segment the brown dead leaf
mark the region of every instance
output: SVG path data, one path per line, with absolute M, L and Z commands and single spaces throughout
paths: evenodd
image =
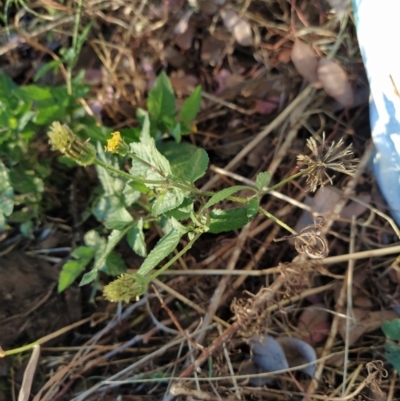
M 296 39 L 293 46 L 291 54 L 291 58 L 294 65 L 297 70 L 302 77 L 307 81 L 311 83 L 318 82 L 318 60 L 317 56 L 310 46 L 309 46 L 300 40 Z
M 398 317 L 395 311 L 391 310 L 379 311 L 368 311 L 354 307 L 352 316 L 355 318 L 355 322 L 351 321 L 350 327 L 349 346 L 353 345 L 364 333 L 368 333 L 378 329 L 384 321 L 388 320 L 392 320 Z M 344 324 L 340 324 L 338 331 L 344 341 L 346 337 L 346 324 L 342 323 Z
M 305 308 L 303 312 L 300 316 L 297 325 L 299 329 L 299 334 L 302 336 L 303 340 L 311 344 L 314 344 L 320 342 L 325 339 L 330 329 L 330 323 L 329 314 L 323 304 L 316 304 Z
M 188 28 L 189 24 L 190 17 L 191 17 L 194 11 L 193 9 L 190 9 L 182 16 L 177 24 L 174 29 L 174 33 L 177 35 L 179 35 L 186 32 Z
M 193 24 L 189 24 L 188 28 L 184 33 L 178 34 L 175 40 L 176 45 L 182 50 L 185 51 L 191 48 L 194 34 Z
M 352 106 L 354 102 L 354 94 L 346 72 L 339 64 L 332 60 L 327 58 L 322 58 L 319 60 L 318 71 L 318 76 L 319 80 L 327 94 L 333 98 L 345 107 Z
M 252 32 L 250 24 L 242 18 L 234 11 L 230 9 L 222 9 L 221 12 L 221 16 L 224 24 L 226 28 L 233 36 L 236 42 L 243 46 L 251 46 L 253 42 L 252 36 Z
M 211 36 L 208 36 L 203 40 L 201 52 L 201 58 L 204 63 L 207 63 L 213 66 L 220 62 L 223 55 L 223 51 L 226 43 Z

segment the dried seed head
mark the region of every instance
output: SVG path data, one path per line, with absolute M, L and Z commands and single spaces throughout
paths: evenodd
M 317 141 L 313 138 L 309 138 L 307 141 L 307 146 L 311 151 L 312 157 L 301 154 L 297 156 L 298 165 L 307 165 L 307 167 L 303 170 L 308 182 L 310 192 L 315 192 L 319 186 L 323 186 L 328 182 L 333 184 L 332 179 L 333 177 L 329 176 L 326 170 L 329 169 L 349 175 L 354 175 L 359 159 L 355 158 L 353 153 L 352 144 L 344 148 L 344 142 L 342 137 L 337 144 L 333 141 L 330 146 L 327 146 L 325 140 L 325 135 L 324 133 L 321 143 L 321 148 L 319 151 Z
M 51 125 L 47 134 L 49 138 L 49 142 L 52 146 L 52 150 L 57 150 L 81 165 L 93 164 L 96 158 L 96 151 L 93 145 L 91 145 L 88 141 L 83 141 L 70 130 L 68 126 L 59 122 L 55 122 Z

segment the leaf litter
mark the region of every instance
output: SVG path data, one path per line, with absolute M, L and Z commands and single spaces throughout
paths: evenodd
M 53 348 L 42 347 L 40 365 L 44 374 L 36 383 L 34 401 L 77 400 L 110 399 L 148 396 L 154 400 L 171 399 L 176 377 L 187 378 L 178 395 L 184 399 L 229 398 L 239 387 L 241 400 L 257 399 L 268 393 L 268 399 L 302 400 L 306 397 L 337 397 L 336 389 L 342 385 L 344 369 L 355 378 L 345 383 L 347 394 L 366 398 L 370 394 L 365 383 L 377 385 L 384 394 L 389 394 L 396 382 L 389 362 L 383 366 L 391 373 L 386 379 L 378 365 L 367 364 L 384 358 L 385 337 L 380 329 L 382 323 L 396 316 L 395 307 L 399 302 L 397 264 L 385 249 L 399 241 L 393 230 L 383 201 L 375 196 L 376 188 L 371 174 L 365 170 L 349 196 L 346 190 L 349 180 L 339 172 L 333 180 L 335 193 L 327 186 L 306 203 L 306 183 L 302 180 L 261 199 L 266 208 L 299 232 L 312 221 L 316 214 L 325 216 L 330 255 L 317 263 L 296 255 L 288 242 L 273 243 L 273 239 L 285 235 L 271 220 L 256 218 L 251 224 L 242 247 L 236 249 L 236 234 L 207 235 L 159 281 L 153 282 L 176 321 L 161 307 L 152 290 L 138 303 L 116 306 L 96 296 L 95 302 L 89 303 L 90 294 L 78 287 L 72 288 L 80 296 L 67 295 L 66 308 L 73 315 L 64 325 L 71 324 L 72 338 L 53 336 Z M 365 97 L 357 103 L 354 98 L 366 82 L 361 63 L 348 52 L 348 45 L 358 46 L 351 20 L 346 23 L 346 43 L 342 42 L 337 21 L 347 10 L 348 2 L 275 2 L 247 1 L 242 4 L 234 1 L 166 1 L 162 5 L 134 0 L 133 5 L 104 2 L 101 10 L 92 2 L 83 2 L 83 15 L 97 21 L 90 44 L 95 53 L 95 57 L 82 53 L 80 61 L 93 85 L 90 95 L 98 118 L 112 127 L 137 127 L 136 108 L 143 107 L 148 92 L 160 70 L 166 70 L 177 93 L 179 108 L 197 84 L 201 84 L 205 93 L 196 123 L 198 132 L 186 139 L 208 151 L 213 165 L 220 166 L 220 173 L 204 176 L 202 184 L 218 190 L 229 185 L 247 185 L 262 171 L 271 171 L 271 186 L 296 171 L 296 156 L 304 153 L 309 136 L 320 139 L 325 131 L 329 141 L 344 138 L 346 144 L 352 143 L 358 157 L 363 158 L 370 129 L 360 116 L 367 113 Z M 272 372 L 309 363 L 301 373 L 279 373 L 272 381 L 250 376 L 251 388 L 231 380 L 243 362 L 252 363 L 253 372 Z M 64 222 L 56 219 L 52 222 L 63 235 L 56 246 L 73 247 L 76 231 L 68 215 Z M 191 352 L 188 336 L 194 337 L 208 311 L 214 311 L 205 330 L 202 353 Z M 24 50 L 12 42 L 6 48 L 15 61 L 25 61 L 25 77 L 34 75 L 37 62 L 26 59 Z M 34 311 L 26 307 L 10 312 L 14 321 L 42 322 L 41 302 Z M 132 269 L 143 263 L 125 243 L 117 249 Z M 352 253 L 367 252 L 363 258 L 355 260 L 355 272 L 348 287 L 345 279 Z M 88 186 L 95 187 L 95 178 L 89 170 L 89 180 L 74 182 L 74 191 L 85 194 Z M 26 28 L 33 38 L 26 44 L 34 54 L 42 53 L 35 31 Z M 302 227 L 296 227 L 302 208 L 312 218 Z M 32 334 L 38 332 L 20 324 L 20 335 L 33 341 Z M 336 217 L 331 214 L 346 195 L 346 204 Z M 226 280 L 224 293 L 220 297 L 214 296 L 222 279 Z M 157 243 L 160 233 L 151 226 L 150 242 Z M 59 326 L 41 325 L 46 334 L 56 333 Z M 82 312 L 91 319 L 91 326 L 79 320 Z M 52 46 L 45 34 L 39 34 L 41 43 Z M 82 209 L 85 202 L 73 200 L 73 208 Z M 69 198 L 68 190 L 59 188 L 60 197 Z M 68 26 L 57 34 L 68 39 Z M 356 238 L 355 250 L 350 251 L 351 235 Z M 311 377 L 319 383 L 318 387 L 308 387 Z M 332 370 L 334 357 L 339 359 L 338 369 Z M 243 154 L 232 168 L 231 162 L 239 153 Z M 13 329 L 9 319 L 1 327 Z M 398 384 L 392 397 L 400 397 Z M 351 305 L 350 315 L 346 317 L 346 305 Z M 84 388 L 78 378 L 88 379 Z M 225 328 L 221 335 L 215 323 Z M 344 356 L 346 348 L 349 352 L 346 366 Z M 83 307 L 75 300 L 84 297 Z M 98 66 L 89 67 L 94 58 Z M 349 222 L 356 218 L 355 229 Z M 4 59 L 2 67 L 10 69 Z M 355 80 L 353 71 L 360 71 Z

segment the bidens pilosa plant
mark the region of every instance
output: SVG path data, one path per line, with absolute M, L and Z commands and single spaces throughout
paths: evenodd
M 343 149 L 343 140 L 327 147 L 324 137 L 319 149 L 314 138 L 309 139 L 307 144 L 312 152 L 311 156 L 300 155 L 297 160 L 301 168 L 299 172 L 269 188 L 270 178 L 269 172 L 262 172 L 257 175 L 254 186 L 239 185 L 226 188 L 218 192 L 202 191 L 195 186 L 196 181 L 205 175 L 208 165 L 208 156 L 206 152 L 187 143 L 179 143 L 182 133 L 190 133 L 190 126 L 199 109 L 201 92 L 198 87 L 184 105 L 177 123 L 174 95 L 166 74 L 161 74 L 149 96 L 149 113 L 139 109 L 141 128 L 139 140 L 127 143 L 119 132 L 113 133 L 104 150 L 80 139 L 65 125 L 58 122 L 53 123 L 48 133 L 52 147 L 80 165 L 95 164 L 104 192 L 95 208 L 94 214 L 110 232 L 107 241 L 94 232 L 86 233 L 85 240 L 87 246 L 77 248 L 72 255 L 73 259 L 64 266 L 61 276 L 59 290 L 70 284 L 94 257 L 93 269 L 84 275 L 81 284 L 87 284 L 96 280 L 100 270 L 109 269 L 117 257 L 114 248 L 125 236 L 134 251 L 145 259 L 134 275 L 113 269 L 116 274 L 123 274 L 104 288 L 104 296 L 111 301 L 128 301 L 143 294 L 150 282 L 164 271 L 192 247 L 204 232 L 216 234 L 237 229 L 245 225 L 259 213 L 279 224 L 296 238 L 296 250 L 312 258 L 326 257 L 328 250 L 326 238 L 320 231 L 322 220 L 306 228 L 299 234 L 259 205 L 262 196 L 294 179 L 305 176 L 312 192 L 332 179 L 326 172 L 327 167 L 350 175 L 354 173 L 357 161 L 353 156 L 351 145 Z M 164 234 L 151 251 L 147 253 L 143 228 L 151 223 L 159 224 Z M 162 152 L 156 147 L 167 131 L 177 142 Z M 216 206 L 224 199 L 243 205 L 224 210 Z M 172 254 L 183 237 L 185 245 L 160 267 L 161 262 Z M 135 204 L 143 210 L 139 218 L 134 218 L 130 208 Z M 115 155 L 129 162 L 129 172 L 121 168 Z M 246 198 L 234 196 L 238 191 L 247 190 L 252 194 Z

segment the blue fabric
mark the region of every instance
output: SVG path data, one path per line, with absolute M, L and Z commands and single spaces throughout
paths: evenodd
M 373 160 L 373 168 L 374 174 L 383 195 L 388 203 L 392 216 L 400 226 L 400 98 L 395 89 L 400 90 L 400 0 L 352 0 L 357 27 L 357 35 L 370 86 L 370 117 L 372 138 L 376 149 Z

